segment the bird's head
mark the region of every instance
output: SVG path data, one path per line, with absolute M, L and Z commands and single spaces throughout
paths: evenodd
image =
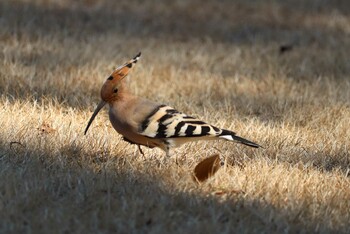
M 123 80 L 129 73 L 133 68 L 139 59 L 141 55 L 141 51 L 132 59 L 126 63 L 118 67 L 107 79 L 103 85 L 101 89 L 100 95 L 102 100 L 101 101 L 96 108 L 94 112 L 89 121 L 84 134 L 87 132 L 91 124 L 96 116 L 99 112 L 104 106 L 106 104 L 112 102 L 116 100 L 120 97 L 120 93 L 122 92 L 124 87 L 123 84 Z
M 123 80 L 129 73 L 133 68 L 139 59 L 141 55 L 141 51 L 132 59 L 126 63 L 121 66 L 118 67 L 107 79 L 103 85 L 100 92 L 101 98 L 103 101 L 108 103 L 117 99 L 121 90 L 123 87 Z

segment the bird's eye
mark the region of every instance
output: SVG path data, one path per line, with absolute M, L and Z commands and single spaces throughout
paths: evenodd
M 118 92 L 118 88 L 114 88 L 113 92 L 116 93 Z
M 108 76 L 108 80 L 113 80 L 113 76 L 110 76 L 109 78 Z

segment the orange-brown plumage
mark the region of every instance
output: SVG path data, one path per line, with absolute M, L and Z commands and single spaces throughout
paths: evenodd
M 233 132 L 225 129 L 221 129 L 197 119 L 179 112 L 171 107 L 153 102 L 144 98 L 135 96 L 129 92 L 124 81 L 125 78 L 140 58 L 141 52 L 129 61 L 115 70 L 106 80 L 101 89 L 101 101 L 91 117 L 85 130 L 85 134 L 99 111 L 107 104 L 109 105 L 109 117 L 114 129 L 124 137 L 124 140 L 134 144 L 146 146 L 150 148 L 158 147 L 164 150 L 168 156 L 170 147 L 176 147 L 189 141 L 223 139 L 238 142 L 256 148 L 261 147 L 257 144 L 238 136 Z

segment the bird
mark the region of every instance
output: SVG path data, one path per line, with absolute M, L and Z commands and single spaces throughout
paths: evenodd
M 103 84 L 100 92 L 101 100 L 92 115 L 84 131 L 85 136 L 93 121 L 101 109 L 107 104 L 109 105 L 109 119 L 114 129 L 123 136 L 123 140 L 138 146 L 141 154 L 143 154 L 141 146 L 152 148 L 156 147 L 165 151 L 166 156 L 170 156 L 170 149 L 177 147 L 188 142 L 200 140 L 217 140 L 221 139 L 240 143 L 244 145 L 260 149 L 260 145 L 237 135 L 234 131 L 219 128 L 196 118 L 183 113 L 167 105 L 158 103 L 142 97 L 136 96 L 129 91 L 125 79 L 141 57 L 141 51 L 136 56 L 124 64 L 115 69 Z

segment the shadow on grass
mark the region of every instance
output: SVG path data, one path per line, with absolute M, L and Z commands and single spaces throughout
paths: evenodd
M 261 143 L 265 148 L 258 151 L 257 150 L 244 147 L 236 148 L 227 151 L 227 160 L 230 165 L 239 165 L 243 166 L 249 164 L 249 162 L 254 161 L 256 157 L 262 157 L 271 162 L 275 162 L 288 165 L 299 168 L 315 170 L 322 173 L 331 173 L 335 171 L 340 171 L 346 176 L 350 178 L 350 153 L 346 146 L 342 146 L 335 150 L 323 150 L 322 147 L 317 148 L 317 146 L 307 147 L 302 146 L 302 141 L 291 143 L 282 141 L 281 143 L 277 144 L 270 140 L 269 142 Z
M 97 4 L 69 4 L 70 8 L 62 7 L 57 4 L 47 4 L 23 3 L 1 4 L 4 19 L 8 24 L 3 25 L 3 31 L 11 31 L 15 37 L 29 36 L 29 38 L 36 39 L 41 36 L 51 34 L 60 38 L 72 38 L 78 41 L 88 40 L 90 36 L 112 32 L 129 37 L 142 39 L 153 38 L 162 43 L 166 43 L 170 41 L 185 41 L 191 39 L 205 40 L 210 39 L 216 42 L 236 43 L 241 44 L 282 42 L 285 40 L 289 41 L 293 38 L 298 37 L 305 41 L 331 36 L 335 38 L 347 35 L 340 30 L 334 30 L 320 26 L 311 28 L 301 25 L 294 24 L 290 25 L 286 18 L 295 14 L 300 17 L 310 14 L 318 14 L 318 16 L 328 15 L 332 12 L 341 12 L 346 15 L 349 4 L 346 0 L 334 2 L 320 1 L 312 4 L 309 2 L 281 1 L 261 3 L 251 3 L 244 1 L 223 1 L 219 4 L 208 1 L 187 1 L 182 4 L 171 1 L 158 2 L 152 1 L 142 4 L 137 1 L 128 1 L 115 3 L 111 1 L 103 1 Z M 279 19 L 275 14 L 281 14 Z
M 200 187 L 186 183 L 186 192 L 181 187 L 181 176 L 187 181 L 186 175 L 180 175 L 178 183 L 173 184 L 165 176 L 177 172 L 166 165 L 162 170 L 157 163 L 149 159 L 142 162 L 145 166 L 125 156 L 98 152 L 87 152 L 77 145 L 65 146 L 54 155 L 40 150 L 35 150 L 19 145 L 9 148 L 8 142 L 1 142 L 0 152 L 1 198 L 0 231 L 5 232 L 72 232 L 87 233 L 111 232 L 125 233 L 134 232 L 138 233 L 151 232 L 162 233 L 166 232 L 177 233 L 181 232 L 208 233 L 225 233 L 298 232 L 310 231 L 315 232 L 328 232 L 343 231 L 334 227 L 329 227 L 327 223 L 318 223 L 304 220 L 308 212 L 307 207 L 301 211 L 287 210 L 275 207 L 267 202 L 260 200 L 250 200 L 241 193 L 233 194 L 227 199 L 201 191 Z
M 24 38 L 35 41 L 45 37 L 62 47 L 62 41 L 72 40 L 72 46 L 60 49 L 64 52 L 59 56 L 49 51 L 39 53 L 33 52 L 21 55 L 19 63 L 24 66 L 48 67 L 47 61 L 53 61 L 49 63 L 53 70 L 66 70 L 68 75 L 72 66 L 83 66 L 97 59 L 92 55 L 98 52 L 98 48 L 88 57 L 83 56 L 69 59 L 64 59 L 72 48 L 80 45 L 95 44 L 95 37 L 115 37 L 124 42 L 117 45 L 103 47 L 104 60 L 112 59 L 116 53 L 133 50 L 135 41 L 145 45 L 151 40 L 160 45 L 166 45 L 170 43 L 188 42 L 195 43 L 209 41 L 231 45 L 278 45 L 291 43 L 304 49 L 315 45 L 317 51 L 322 51 L 325 47 L 338 48 L 347 43 L 347 34 L 343 31 L 336 28 L 317 26 L 311 27 L 290 22 L 286 18 L 304 17 L 308 14 L 315 14 L 321 18 L 325 15 L 330 15 L 329 11 L 347 13 L 349 2 L 344 0 L 330 3 L 326 1 L 308 2 L 283 1 L 260 3 L 248 3 L 244 1 L 223 1 L 219 4 L 208 1 L 202 2 L 194 1 L 179 3 L 171 1 L 162 3 L 149 1 L 141 4 L 137 1 L 126 2 L 101 1 L 100 3 L 72 4 L 68 7 L 57 5 L 23 2 L 0 3 L 1 20 L 1 36 L 4 41 L 20 41 Z M 55 90 L 55 81 L 50 82 L 51 89 L 35 90 L 29 86 L 28 77 L 14 77 L 15 81 L 11 84 L 8 90 L 8 96 L 17 98 L 32 96 L 39 99 L 43 96 L 50 96 L 59 101 L 75 107 L 87 108 L 89 104 L 67 99 L 75 93 L 73 89 Z M 319 62 L 310 62 L 312 68 L 309 74 L 319 74 L 307 76 L 307 79 L 317 79 L 321 76 L 336 76 L 341 79 L 348 79 L 350 65 L 337 62 L 337 69 L 332 62 L 323 61 Z M 292 76 L 296 76 L 303 80 L 305 75 L 301 75 L 296 72 L 297 68 L 289 64 Z M 318 53 L 308 56 L 308 61 L 319 60 L 325 57 Z M 79 90 L 83 96 L 90 96 L 92 90 L 98 94 L 99 86 L 91 90 L 84 91 Z M 299 50 L 300 56 L 294 56 L 293 60 L 298 61 L 305 55 Z M 288 60 L 288 56 L 283 55 L 280 60 Z M 278 53 L 278 47 L 273 53 Z M 1 87 L 2 92 L 7 90 Z

